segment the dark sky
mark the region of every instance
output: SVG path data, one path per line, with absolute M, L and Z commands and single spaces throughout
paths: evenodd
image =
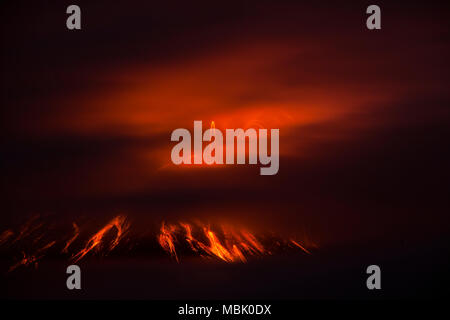
M 3 0 L 1 13 L 2 39 L 2 143 L 4 208 L 1 214 L 2 226 L 32 213 L 96 215 L 123 212 L 157 221 L 185 217 L 242 221 L 263 228 L 307 229 L 322 243 L 328 244 L 397 239 L 412 243 L 449 236 L 449 153 L 450 123 L 449 28 L 448 9 L 443 3 L 377 2 L 382 11 L 382 30 L 368 31 L 365 26 L 367 1 L 337 4 L 290 1 L 191 2 L 109 1 L 78 1 L 82 14 L 82 31 L 68 31 L 65 25 L 67 0 L 43 4 Z M 194 120 L 214 121 L 218 129 L 258 127 L 280 128 L 280 170 L 276 176 L 259 176 L 259 166 L 242 166 L 177 168 L 170 163 L 170 133 L 177 128 L 192 128 Z

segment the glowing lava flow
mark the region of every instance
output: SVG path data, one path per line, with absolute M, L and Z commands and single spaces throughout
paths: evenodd
M 79 229 L 76 223 L 73 223 L 74 230 L 74 234 L 67 242 L 65 246 L 62 251 L 63 253 L 67 253 L 68 251 L 69 246 L 72 244 L 79 235 Z
M 38 260 L 44 256 L 44 252 L 50 248 L 54 245 L 55 245 L 56 241 L 52 241 L 43 247 L 39 249 L 33 254 L 28 255 L 24 252 L 22 252 L 23 256 L 23 258 L 18 262 L 10 267 L 8 271 L 9 272 L 13 271 L 13 270 L 22 265 L 25 266 L 29 265 L 33 265 L 37 268 Z
M 0 233 L 0 253 L 8 257 L 13 256 L 14 260 L 6 270 L 10 272 L 21 266 L 32 266 L 37 267 L 39 262 L 45 257 L 54 257 L 60 254 L 76 263 L 90 253 L 108 253 L 115 248 L 115 253 L 128 255 L 133 247 L 138 252 L 152 253 L 157 244 L 176 261 L 180 263 L 180 256 L 187 255 L 210 259 L 216 259 L 229 263 L 240 262 L 244 263 L 253 258 L 285 252 L 300 251 L 309 255 L 312 248 L 317 248 L 315 244 L 308 240 L 304 243 L 293 238 L 281 237 L 272 233 L 255 234 L 247 230 L 231 225 L 204 224 L 198 221 L 194 223 L 179 222 L 173 223 L 162 223 L 158 232 L 148 237 L 148 231 L 144 232 L 131 230 L 129 222 L 125 215 L 117 215 L 92 235 L 73 221 L 73 233 L 66 235 L 66 227 L 61 227 L 59 234 L 57 228 L 66 224 L 58 224 L 48 225 L 37 215 L 15 230 L 8 229 Z M 84 234 L 91 237 L 84 238 Z M 117 248 L 120 242 L 121 246 Z
M 86 254 L 96 248 L 99 248 L 100 243 L 101 244 L 106 233 L 113 228 L 116 228 L 116 235 L 114 239 L 111 243 L 108 249 L 110 251 L 115 248 L 123 236 L 128 230 L 129 226 L 126 222 L 126 218 L 123 216 L 118 216 L 113 219 L 104 227 L 93 236 L 89 240 L 86 244 L 84 248 L 75 255 L 73 256 L 74 262 L 76 262 L 83 258 Z
M 214 232 L 210 230 L 205 228 L 204 231 L 208 238 L 210 243 L 210 247 L 208 248 L 210 253 L 215 255 L 221 259 L 230 262 L 235 261 L 236 258 L 240 258 L 242 255 L 237 247 L 234 245 L 232 250 L 225 248 L 221 243 Z M 236 254 L 236 250 L 233 250 L 236 249 L 240 253 Z
M 309 252 L 306 248 L 303 248 L 305 247 L 301 245 L 296 241 L 291 239 L 290 242 L 291 240 L 291 244 L 292 243 L 301 249 L 305 252 L 309 254 L 310 254 L 310 250 Z
M 178 263 L 179 261 L 175 250 L 174 239 L 172 235 L 175 230 L 175 226 L 169 226 L 169 228 L 166 228 L 164 222 L 163 222 L 161 227 L 159 236 L 158 237 L 158 241 L 162 248 L 168 252 L 175 258 Z
M 248 231 L 244 230 L 236 230 L 222 226 L 222 233 L 214 232 L 209 226 L 196 226 L 186 223 L 171 224 L 167 225 L 163 221 L 158 238 L 161 247 L 179 262 L 178 255 L 176 251 L 175 243 L 179 244 L 182 249 L 182 242 L 185 241 L 191 250 L 203 257 L 214 257 L 227 262 L 247 262 L 248 256 L 267 255 L 272 254 L 272 251 L 265 247 L 257 237 Z M 279 247 L 283 247 L 282 242 L 286 248 L 291 243 L 300 248 L 306 253 L 310 253 L 307 249 L 298 242 L 291 239 L 288 241 L 285 240 L 277 241 Z M 195 229 L 196 236 L 193 235 Z

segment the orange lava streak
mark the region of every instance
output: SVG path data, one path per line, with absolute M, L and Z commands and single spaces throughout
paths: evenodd
M 63 253 L 67 253 L 69 247 L 73 242 L 79 235 L 79 229 L 75 222 L 74 224 L 73 222 L 74 232 L 74 234 L 67 242 L 65 246 L 62 251 Z
M 245 257 L 241 251 L 240 251 L 236 245 L 233 245 L 233 254 L 234 256 L 239 258 L 242 262 L 246 262 L 247 261 Z
M 174 242 L 173 232 L 176 230 L 175 226 L 170 226 L 166 229 L 164 222 L 163 222 L 161 227 L 159 236 L 158 237 L 158 241 L 162 248 L 168 252 L 175 258 L 178 263 L 179 261 L 176 252 Z
M 37 230 L 42 226 L 42 223 L 36 224 L 34 226 L 34 222 L 39 218 L 39 215 L 35 215 L 29 219 L 21 229 L 18 234 L 16 238 L 13 241 L 14 243 L 27 237 Z
M 226 261 L 230 262 L 235 260 L 233 255 L 221 244 L 219 239 L 217 237 L 212 231 L 205 228 L 204 231 L 210 242 L 209 252 L 215 255 L 221 259 L 225 261 Z
M 263 246 L 262 245 L 251 233 L 243 231 L 242 234 L 249 244 L 251 245 L 250 248 L 259 252 L 259 253 L 263 253 L 265 251 Z
M 304 247 L 294 240 L 291 239 L 291 243 L 292 243 L 301 249 L 305 252 L 309 254 L 311 253 Z
M 43 247 L 37 250 L 34 254 L 28 255 L 24 252 L 22 252 L 23 256 L 23 258 L 18 262 L 10 267 L 8 271 L 9 272 L 13 271 L 13 270 L 22 265 L 26 266 L 34 264 L 35 267 L 37 267 L 37 261 L 44 256 L 44 252 L 51 247 L 56 243 L 56 241 L 52 241 Z
M 104 227 L 93 236 L 89 240 L 86 244 L 84 248 L 73 257 L 75 263 L 76 262 L 83 258 L 86 254 L 95 248 L 98 249 L 106 233 L 114 227 L 117 231 L 116 235 L 114 239 L 111 243 L 108 249 L 110 251 L 116 247 L 123 236 L 128 230 L 129 227 L 125 220 L 127 219 L 123 216 L 119 215 L 113 219 Z
M 194 245 L 197 241 L 193 238 L 192 234 L 192 230 L 190 225 L 186 223 L 180 223 L 181 226 L 185 229 L 186 235 L 186 240 L 193 251 L 197 252 L 198 251 L 196 247 Z

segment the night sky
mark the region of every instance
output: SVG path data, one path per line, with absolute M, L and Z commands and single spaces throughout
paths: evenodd
M 382 13 L 382 29 L 371 31 L 365 27 L 367 0 L 349 3 L 298 1 L 208 1 L 160 2 L 120 1 L 77 1 L 82 13 L 82 30 L 67 31 L 65 10 L 71 1 L 43 2 L 3 1 L 1 5 L 2 47 L 2 129 L 3 194 L 0 231 L 21 223 L 32 214 L 44 214 L 71 221 L 81 216 L 107 220 L 118 213 L 124 213 L 132 219 L 157 224 L 164 220 L 188 219 L 217 220 L 248 225 L 257 230 L 274 230 L 291 234 L 306 232 L 322 249 L 345 248 L 346 252 L 376 248 L 377 257 L 412 249 L 439 248 L 450 239 L 449 209 L 450 67 L 449 7 L 442 2 L 377 1 Z M 193 132 L 193 120 L 202 120 L 205 127 L 213 120 L 218 128 L 280 128 L 280 169 L 276 176 L 260 176 L 259 165 L 190 166 L 176 167 L 170 161 L 171 133 L 175 128 L 186 128 Z M 434 264 L 444 269 L 444 257 L 435 256 Z

